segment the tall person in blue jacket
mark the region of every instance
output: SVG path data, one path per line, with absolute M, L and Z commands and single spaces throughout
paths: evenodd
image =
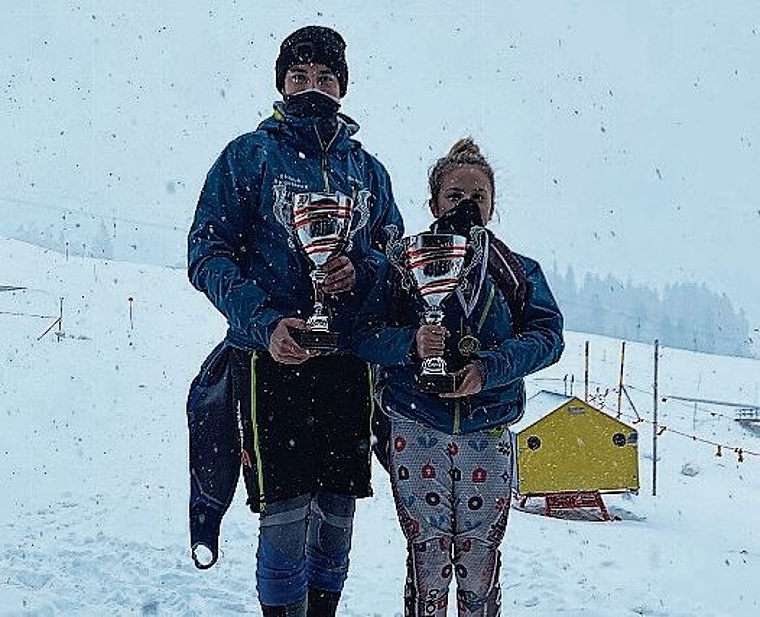
M 524 377 L 557 361 L 563 349 L 563 319 L 538 263 L 514 252 L 484 227 L 494 215 L 494 171 L 472 139 L 462 139 L 434 165 L 429 176 L 431 212 L 436 218 L 431 231 L 480 239 L 479 248 L 471 241 L 463 278 L 457 289 L 440 304 L 445 316 L 442 325 L 420 325 L 425 306 L 419 292 L 404 271 L 403 260 L 380 280 L 357 316 L 354 346 L 358 355 L 379 366 L 376 396 L 385 415 L 380 417 L 378 453 L 389 472 L 399 520 L 408 545 L 405 616 L 446 616 L 449 584 L 456 575 L 458 614 L 488 617 L 500 616 L 499 547 L 506 529 L 511 496 L 513 454 L 509 425 L 521 417 L 525 403 Z M 421 359 L 441 356 L 460 381 L 454 393 L 424 394 L 417 381 Z
M 216 562 L 221 519 L 231 502 L 242 465 L 251 510 L 260 514 L 256 578 L 263 615 L 334 615 L 347 573 L 355 499 L 370 495 L 370 442 L 371 384 L 366 363 L 345 351 L 352 317 L 375 282 L 384 260 L 386 228 L 403 228 L 386 169 L 352 137 L 359 127 L 339 110 L 349 80 L 343 38 L 327 27 L 309 26 L 295 31 L 282 42 L 275 68 L 276 84 L 284 99 L 274 104 L 274 113 L 253 132 L 238 137 L 225 148 L 206 177 L 188 239 L 189 279 L 227 319 L 229 327 L 225 340 L 210 354 L 191 386 L 187 404 L 191 482 L 190 513 L 191 544 L 196 565 L 204 569 Z M 331 330 L 338 332 L 341 346 L 336 354 L 313 353 L 299 345 L 293 332 L 306 328 L 305 319 L 315 311 L 310 271 L 313 267 L 299 242 L 293 220 L 294 196 L 314 193 L 346 196 L 354 204 L 344 248 L 323 265 L 328 274 L 323 285 L 331 318 Z

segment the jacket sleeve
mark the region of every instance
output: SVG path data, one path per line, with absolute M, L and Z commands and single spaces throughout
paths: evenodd
M 403 310 L 398 298 L 394 298 L 393 287 L 398 281 L 391 271 L 392 267 L 387 260 L 382 260 L 379 265 L 375 284 L 354 318 L 352 332 L 352 351 L 365 361 L 383 366 L 399 366 L 413 363 L 410 352 L 415 341 L 417 326 L 398 327 L 392 314 Z
M 373 175 L 376 179 L 376 195 L 374 201 L 371 205 L 370 230 L 370 249 L 364 254 L 352 260 L 356 271 L 356 290 L 360 297 L 364 297 L 372 290 L 382 264 L 386 262 L 385 251 L 387 243 L 390 237 L 388 229 L 394 227 L 399 238 L 403 236 L 404 230 L 403 220 L 399 210 L 394 200 L 390 178 L 384 167 L 376 160 L 372 158 L 375 168 Z
M 232 328 L 249 336 L 252 349 L 267 349 L 272 330 L 283 316 L 267 305 L 267 295 L 255 280 L 244 276 L 241 269 L 244 252 L 244 231 L 250 223 L 249 213 L 257 205 L 261 176 L 260 168 L 250 158 L 254 153 L 244 151 L 233 141 L 222 153 L 209 172 L 202 190 L 188 237 L 188 276 L 192 285 L 204 293 L 225 317 Z
M 485 376 L 484 390 L 506 385 L 557 362 L 564 348 L 563 333 L 563 317 L 539 265 L 535 262 L 530 262 L 527 278 L 527 296 L 525 301 L 523 329 L 516 338 L 508 338 L 496 350 L 479 352 L 478 360 Z

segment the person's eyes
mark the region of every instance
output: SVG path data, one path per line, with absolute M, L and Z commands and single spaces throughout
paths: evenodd
M 334 83 L 336 79 L 335 75 L 331 74 L 323 74 L 319 76 L 319 82 L 322 84 L 330 84 Z
M 304 75 L 299 73 L 294 73 L 296 74 L 291 74 L 291 79 L 294 83 L 299 84 L 301 84 L 306 83 L 307 79 L 308 78 Z
M 458 191 L 453 191 L 445 194 L 445 198 L 453 202 L 457 202 L 461 200 L 464 194 Z

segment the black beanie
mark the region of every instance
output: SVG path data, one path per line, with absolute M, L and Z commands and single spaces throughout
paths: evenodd
M 307 26 L 292 33 L 281 43 L 279 56 L 276 61 L 275 71 L 276 75 L 276 86 L 279 92 L 284 93 L 284 83 L 287 70 L 296 64 L 309 63 L 317 63 L 325 65 L 335 73 L 339 83 L 341 98 L 346 94 L 348 75 L 348 69 L 345 58 L 345 42 L 339 33 L 329 28 L 320 26 Z

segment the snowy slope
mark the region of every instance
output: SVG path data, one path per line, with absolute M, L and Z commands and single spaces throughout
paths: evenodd
M 257 521 L 246 509 L 241 489 L 222 529 L 222 558 L 209 572 L 196 571 L 189 557 L 186 526 L 187 448 L 184 401 L 188 384 L 204 356 L 223 335 L 224 323 L 202 296 L 190 288 L 182 271 L 62 256 L 0 237 L 0 286 L 23 286 L 25 291 L 0 291 L 0 413 L 4 429 L 0 434 L 1 488 L 7 506 L 0 511 L 0 615 L 259 615 L 253 574 Z M 756 574 L 760 565 L 760 535 L 755 527 L 760 498 L 760 440 L 733 421 L 733 408 L 668 399 L 659 406 L 660 420 L 667 428 L 658 441 L 657 496 L 652 496 L 651 423 L 639 422 L 641 492 L 634 497 L 608 496 L 606 502 L 619 521 L 599 524 L 592 516 L 546 519 L 529 503 L 529 512 L 513 511 L 505 543 L 502 579 L 506 616 L 752 616 L 760 612 Z M 342 616 L 400 616 L 405 551 L 385 476 L 378 466 L 374 478 L 375 498 L 360 501 L 350 575 L 341 606 Z M 760 361 L 710 356 L 662 348 L 658 387 L 661 395 L 757 403 Z M 590 340 L 590 393 L 595 396 L 615 387 L 619 370 L 620 341 L 570 333 L 563 362 L 531 379 L 530 390 L 566 391 L 572 374 L 574 394 L 584 396 L 584 342 Z M 647 345 L 627 345 L 625 381 L 639 415 L 652 419 L 653 349 Z M 38 339 L 57 316 L 63 298 L 63 326 Z M 622 419 L 632 423 L 635 413 L 626 402 Z M 615 412 L 617 397 L 612 391 L 603 400 Z M 733 447 L 744 449 L 742 463 Z

